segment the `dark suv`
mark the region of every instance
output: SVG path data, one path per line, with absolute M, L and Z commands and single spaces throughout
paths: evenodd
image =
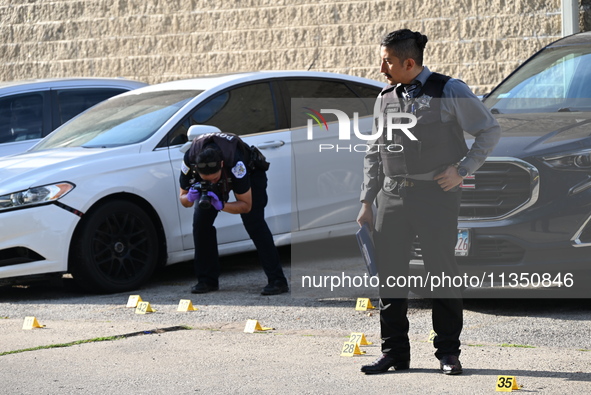
M 0 157 L 23 152 L 59 126 L 90 107 L 113 96 L 147 85 L 141 82 L 120 78 L 61 78 L 55 79 L 32 80 L 0 83 Z
M 501 124 L 503 131 L 501 140 L 489 159 L 475 174 L 464 181 L 456 254 L 458 263 L 463 271 L 508 288 L 559 286 L 571 285 L 584 275 L 591 273 L 591 31 L 563 38 L 545 47 L 526 61 L 485 97 L 484 102 Z M 420 258 L 420 246 L 417 241 L 414 258 Z

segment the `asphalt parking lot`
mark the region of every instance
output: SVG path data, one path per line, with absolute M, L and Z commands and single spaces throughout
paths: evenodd
M 465 320 L 461 360 L 464 366 L 464 375 L 451 377 L 440 374 L 429 338 L 431 328 L 429 299 L 411 299 L 409 312 L 412 358 L 410 371 L 367 376 L 359 372 L 360 366 L 373 361 L 379 354 L 379 314 L 376 310 L 355 311 L 356 297 L 367 297 L 377 305 L 377 295 L 366 290 L 346 297 L 296 297 L 292 294 L 261 296 L 259 292 L 265 282 L 254 253 L 224 258 L 220 292 L 194 296 L 188 291 L 194 282 L 190 263 L 175 265 L 158 274 L 151 283 L 136 292 L 110 295 L 88 295 L 79 293 L 66 278 L 61 284 L 39 284 L 0 288 L 0 362 L 2 366 L 2 394 L 92 394 L 115 393 L 138 394 L 251 393 L 322 394 L 394 393 L 407 394 L 470 394 L 495 392 L 500 376 L 514 376 L 523 393 L 587 394 L 591 389 L 591 306 L 588 300 L 532 299 L 470 299 L 465 301 Z M 362 355 L 340 356 L 342 348 L 352 332 L 363 332 L 371 345 L 361 346 Z M 131 294 L 139 294 L 156 312 L 139 315 L 126 305 Z M 244 333 L 245 324 L 249 318 L 272 330 L 254 333 Z M 44 328 L 22 329 L 25 317 L 34 316 Z M 197 311 L 177 312 L 180 299 L 190 299 Z M 290 251 L 285 247 L 281 250 L 286 272 L 290 273 Z M 348 265 L 362 265 L 354 259 Z

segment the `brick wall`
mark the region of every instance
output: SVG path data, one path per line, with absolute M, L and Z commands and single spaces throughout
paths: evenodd
M 422 32 L 429 37 L 425 62 L 433 70 L 462 78 L 478 93 L 485 92 L 540 47 L 560 37 L 561 31 L 560 0 L 390 0 L 364 1 L 326 0 L 323 5 L 307 0 L 79 0 L 0 0 L 0 81 L 30 78 L 75 76 L 121 76 L 153 83 L 213 73 L 268 69 L 308 69 L 339 72 L 380 79 L 378 47 L 381 35 L 404 26 Z

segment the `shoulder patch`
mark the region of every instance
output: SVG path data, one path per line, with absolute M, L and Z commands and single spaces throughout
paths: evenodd
M 247 172 L 246 167 L 242 161 L 238 161 L 235 166 L 231 170 L 235 177 L 241 179 L 239 178 L 243 178 L 246 174 Z
M 183 161 L 181 166 L 181 170 L 184 175 L 187 175 L 190 169 L 185 163 L 183 159 Z

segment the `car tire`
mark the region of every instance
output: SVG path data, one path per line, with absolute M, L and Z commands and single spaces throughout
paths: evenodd
M 93 209 L 84 216 L 79 228 L 74 237 L 70 254 L 70 271 L 77 285 L 84 290 L 101 293 L 112 293 L 128 291 L 137 288 L 148 280 L 154 272 L 158 262 L 158 237 L 154 224 L 146 212 L 136 205 L 126 201 L 116 200 L 107 202 Z

